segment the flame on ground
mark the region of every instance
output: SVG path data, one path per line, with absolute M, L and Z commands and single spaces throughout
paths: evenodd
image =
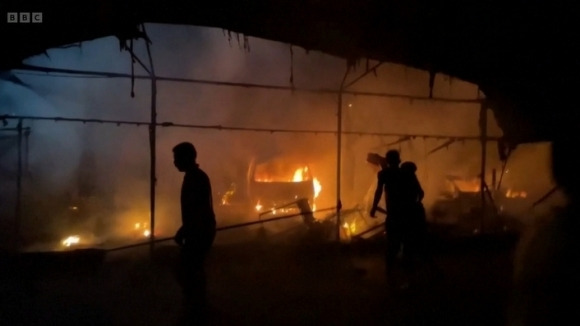
M 344 236 L 346 240 L 350 240 L 355 233 L 356 229 L 356 226 L 354 222 L 349 224 L 350 223 L 345 222 L 342 226 L 344 234 Z
M 134 228 L 137 231 L 141 231 L 142 229 L 142 232 L 141 232 L 144 237 L 150 237 L 151 233 L 150 229 L 149 228 L 148 223 L 135 223 Z
M 356 225 L 357 224 L 353 223 L 348 224 L 350 223 L 345 222 L 343 225 L 343 229 L 344 227 L 350 234 L 354 234 L 356 231 Z
M 76 235 L 73 235 L 66 238 L 61 242 L 63 246 L 68 247 L 72 247 L 70 246 L 76 245 L 80 243 L 80 237 Z

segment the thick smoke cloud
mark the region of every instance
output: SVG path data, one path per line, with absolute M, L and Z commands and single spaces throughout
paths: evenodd
M 146 127 L 42 121 L 26 121 L 32 129 L 29 157 L 30 174 L 25 179 L 25 190 L 28 206 L 51 207 L 50 211 L 27 218 L 27 233 L 43 227 L 60 234 L 68 233 L 64 210 L 48 205 L 52 198 L 65 198 L 66 207 L 73 206 L 83 197 L 82 187 L 90 188 L 95 215 L 89 225 L 95 229 L 101 223 L 119 233 L 127 232 L 134 223 L 149 220 L 149 141 Z M 337 88 L 347 67 L 344 60 L 270 41 L 241 37 L 216 29 L 176 26 L 148 25 L 156 74 L 162 76 L 283 85 L 289 85 L 291 77 L 296 87 Z M 215 196 L 220 196 L 235 182 L 242 189 L 251 159 L 264 160 L 282 155 L 310 165 L 323 187 L 317 207 L 333 207 L 336 202 L 336 136 L 323 134 L 261 133 L 253 132 L 159 127 L 157 138 L 157 202 L 158 228 L 162 234 L 170 236 L 179 222 L 179 187 L 182 176 L 172 166 L 171 148 L 180 141 L 192 141 L 198 149 L 200 166 L 211 176 Z M 285 91 L 228 87 L 159 81 L 157 93 L 158 121 L 202 125 L 215 125 L 256 128 L 336 130 L 337 96 Z M 150 81 L 124 78 L 60 77 L 20 71 L 16 73 L 30 88 L 1 81 L 0 98 L 2 114 L 146 121 L 150 118 Z M 435 202 L 447 173 L 472 178 L 479 174 L 480 146 L 474 141 L 457 142 L 431 155 L 426 154 L 446 140 L 416 138 L 391 146 L 399 137 L 360 136 L 350 135 L 343 138 L 343 178 L 341 188 L 344 206 L 367 205 L 377 171 L 365 161 L 367 152 L 383 153 L 390 148 L 400 149 L 404 160 L 414 160 L 419 167 L 418 175 L 427 192 L 427 204 Z M 372 97 L 344 96 L 344 131 L 416 134 L 478 135 L 478 104 L 455 104 Z M 120 50 L 117 38 L 108 37 L 65 48 L 48 50 L 48 56 L 42 55 L 26 60 L 29 64 L 59 68 L 128 73 L 132 70 L 129 53 Z M 377 76 L 370 74 L 350 88 L 356 90 L 422 95 L 430 93 L 427 72 L 385 63 L 377 71 Z M 475 98 L 479 92 L 475 85 L 437 75 L 434 97 Z M 548 164 L 536 161 L 532 167 L 527 156 L 542 155 L 531 151 L 510 163 L 541 176 L 547 175 Z M 221 225 L 257 219 L 250 214 L 232 215 L 217 216 Z M 500 167 L 495 143 L 489 142 L 488 159 L 490 169 Z M 135 53 L 147 64 L 147 53 L 143 41 L 135 41 Z M 364 72 L 365 65 L 362 61 L 349 75 L 349 81 Z M 14 187 L 2 193 L 4 203 L 13 203 Z M 490 114 L 489 135 L 502 135 Z M 534 191 L 539 193 L 549 188 L 550 179 L 542 180 Z M 3 220 L 10 220 L 11 209 L 2 206 Z M 136 63 L 135 74 L 145 75 L 145 71 Z M 15 149 L 12 145 L 9 156 L 13 163 Z M 2 166 L 13 164 L 3 159 Z M 517 182 L 506 178 L 507 185 Z

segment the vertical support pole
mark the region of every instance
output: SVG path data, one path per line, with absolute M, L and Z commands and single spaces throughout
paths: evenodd
M 480 133 L 481 149 L 481 173 L 480 184 L 481 206 L 480 232 L 483 233 L 485 225 L 484 221 L 486 213 L 485 181 L 487 148 L 487 106 L 484 100 L 481 104 L 479 118 Z
M 156 198 L 156 194 L 155 190 L 156 186 L 156 138 L 157 116 L 157 110 L 156 105 L 157 95 L 156 97 L 157 90 L 156 79 L 151 51 L 148 39 L 146 37 L 145 41 L 149 62 L 151 82 L 151 106 L 149 132 L 150 156 L 150 250 L 151 256 L 153 256 L 155 237 L 155 220 Z M 143 32 L 145 32 L 145 28 L 143 24 Z
M 350 70 L 350 66 L 347 64 L 347 68 L 340 86 L 338 97 L 337 120 L 337 195 L 336 222 L 336 231 L 337 241 L 340 241 L 341 227 L 341 210 L 342 206 L 341 197 L 341 172 L 342 166 L 341 162 L 342 154 L 342 110 L 343 92 L 346 80 Z
M 17 127 L 18 134 L 17 159 L 17 194 L 15 208 L 15 230 L 16 248 L 19 252 L 21 245 L 21 209 L 22 187 L 22 151 L 23 129 L 23 119 L 19 119 Z
M 342 85 L 338 97 L 337 120 L 337 195 L 336 193 L 337 198 L 336 219 L 337 217 L 336 226 L 336 230 L 337 240 L 340 241 L 341 227 L 341 189 L 341 170 L 342 166 L 341 162 L 342 152 L 342 93 Z

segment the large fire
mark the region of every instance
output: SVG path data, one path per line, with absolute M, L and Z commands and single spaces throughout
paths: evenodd
M 295 170 L 292 182 L 300 182 L 309 180 L 308 175 L 308 167 L 302 167 L 304 168 L 299 168 Z M 314 192 L 314 198 L 317 198 L 322 189 L 322 188 L 321 184 L 317 178 L 313 178 Z
M 306 166 L 295 169 L 291 180 L 287 180 L 286 182 L 302 182 L 310 180 L 309 168 Z M 273 177 L 270 175 L 266 175 L 263 173 L 255 177 L 255 181 L 260 182 L 268 182 L 283 181 L 278 177 Z M 322 186 L 319 180 L 316 177 L 312 178 L 314 194 L 314 199 L 318 198 L 319 195 L 322 190 Z M 262 204 L 258 201 L 255 206 L 256 211 L 260 211 L 264 208 Z M 312 209 L 314 212 L 316 209 L 316 205 L 314 202 Z M 273 210 L 274 215 L 277 210 Z M 283 212 L 288 210 L 281 209 Z

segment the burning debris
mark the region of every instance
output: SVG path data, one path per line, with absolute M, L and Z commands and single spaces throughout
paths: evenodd
M 71 235 L 73 236 L 69 236 L 63 240 L 61 242 L 64 247 L 69 247 L 77 245 L 80 243 L 80 237 L 77 235 Z
M 273 214 L 282 213 L 295 213 L 297 209 L 286 204 L 291 200 L 299 200 L 305 198 L 314 212 L 316 209 L 316 205 L 315 201 L 322 190 L 322 186 L 320 182 L 313 174 L 310 168 L 307 164 L 299 163 L 291 163 L 282 159 L 276 159 L 258 164 L 252 163 L 249 170 L 248 191 L 251 203 L 255 203 L 254 209 L 258 212 L 269 211 Z
M 86 248 L 97 247 L 101 245 L 101 241 L 92 234 L 79 233 L 75 233 L 65 237 L 61 239 L 59 247 L 53 247 L 53 249 L 60 250 L 64 250 Z
M 527 192 L 523 191 L 513 191 L 512 189 L 508 189 L 505 194 L 505 197 L 508 198 L 527 198 Z
M 231 205 L 231 201 L 233 196 L 236 194 L 237 188 L 236 183 L 231 183 L 230 187 L 226 190 L 226 192 L 222 195 L 221 200 L 221 205 L 223 206 L 227 206 Z

